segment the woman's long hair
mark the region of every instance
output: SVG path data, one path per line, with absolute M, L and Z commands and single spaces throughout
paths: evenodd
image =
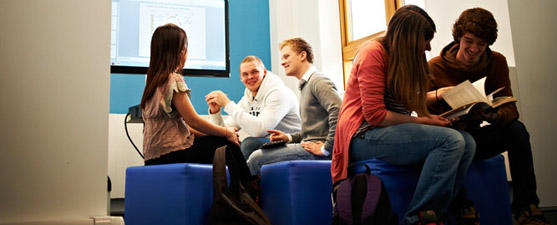
M 387 33 L 381 42 L 388 54 L 388 67 L 386 83 L 386 87 L 393 95 L 398 102 L 406 106 L 408 110 L 412 110 L 421 115 L 429 115 L 426 105 L 426 93 L 428 89 L 428 68 L 425 55 L 426 45 L 426 41 L 431 40 L 436 29 L 433 21 L 423 9 L 413 5 L 408 5 L 397 10 L 389 22 Z
M 153 96 L 157 87 L 164 84 L 168 81 L 169 75 L 177 70 L 181 66 L 182 60 L 183 50 L 187 51 L 187 36 L 184 30 L 173 24 L 167 24 L 157 28 L 153 34 L 151 42 L 150 62 L 147 74 L 146 84 L 141 102 L 141 108 L 144 109 L 147 101 Z

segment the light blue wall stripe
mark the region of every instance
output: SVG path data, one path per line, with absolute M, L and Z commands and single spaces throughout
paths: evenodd
M 269 18 L 269 6 L 267 0 L 229 0 L 229 30 L 231 73 L 230 78 L 194 77 L 185 77 L 188 87 L 192 89 L 192 103 L 198 113 L 203 114 L 207 113 L 208 108 L 204 100 L 204 96 L 213 90 L 221 90 L 228 94 L 229 98 L 234 101 L 238 101 L 242 97 L 243 93 L 244 87 L 239 78 L 239 64 L 244 57 L 248 55 L 256 55 L 264 62 L 267 68 L 271 68 Z M 115 74 L 111 74 L 110 91 L 110 113 L 127 113 L 129 107 L 140 103 L 141 98 L 145 83 L 145 75 Z

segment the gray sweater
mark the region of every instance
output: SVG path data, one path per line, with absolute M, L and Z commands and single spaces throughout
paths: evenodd
M 292 134 L 292 142 L 298 143 L 304 141 L 323 141 L 325 150 L 332 152 L 335 130 L 339 112 L 341 105 L 341 100 L 334 84 L 330 79 L 317 72 L 314 72 L 301 90 L 300 103 L 300 113 L 302 124 L 301 123 L 302 131 Z

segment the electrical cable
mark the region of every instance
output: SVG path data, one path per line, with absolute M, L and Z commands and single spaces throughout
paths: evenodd
M 124 125 L 126 134 L 130 142 L 133 146 L 137 152 L 141 157 L 142 158 L 144 159 L 144 156 L 143 155 L 139 150 L 132 140 L 129 134 L 127 126 L 127 121 L 128 117 L 132 114 L 128 113 L 127 113 L 124 119 Z

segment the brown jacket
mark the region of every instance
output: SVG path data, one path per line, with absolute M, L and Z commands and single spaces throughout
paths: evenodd
M 486 93 L 490 93 L 499 88 L 504 87 L 500 92 L 496 93 L 494 97 L 505 96 L 512 96 L 512 93 L 508 67 L 506 59 L 502 54 L 487 48 L 484 54 L 476 64 L 467 68 L 455 58 L 459 48 L 459 43 L 452 42 L 443 49 L 440 55 L 431 59 L 428 63 L 431 76 L 430 91 L 444 87 L 457 85 L 466 80 L 473 82 L 487 75 L 485 83 L 485 89 Z M 499 119 L 493 122 L 497 125 L 504 125 L 518 118 L 518 113 L 515 103 L 509 103 L 498 108 Z M 434 114 L 439 114 L 451 109 L 443 100 L 430 105 L 429 110 Z

